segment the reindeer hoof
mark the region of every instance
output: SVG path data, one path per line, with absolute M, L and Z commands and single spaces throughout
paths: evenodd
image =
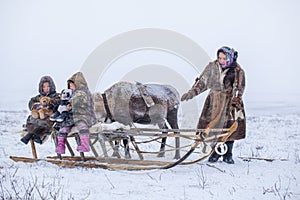
M 120 154 L 117 152 L 113 152 L 112 157 L 120 157 Z
M 178 155 L 177 153 L 174 157 L 174 159 L 179 159 L 180 157 L 179 153 Z
M 157 156 L 158 157 L 164 157 L 165 155 L 165 153 L 164 152 L 160 152 Z
M 131 159 L 131 156 L 129 155 L 125 155 L 125 159 Z
M 125 150 L 125 159 L 131 159 L 131 155 L 130 155 L 129 151 Z

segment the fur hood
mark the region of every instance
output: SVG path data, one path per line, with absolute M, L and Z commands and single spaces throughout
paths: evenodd
M 40 95 L 45 96 L 50 95 L 56 93 L 56 88 L 55 84 L 53 80 L 50 76 L 44 76 L 42 77 L 41 78 L 39 83 L 39 87 L 38 90 Z M 42 89 L 43 89 L 43 83 L 46 83 L 44 82 L 49 82 L 50 90 L 49 94 L 45 94 Z
M 84 77 L 82 72 L 78 72 L 76 73 L 75 73 L 72 77 L 68 79 L 68 83 L 70 82 L 73 82 L 75 84 L 76 90 L 84 90 L 88 89 L 88 86 L 86 81 Z M 68 88 L 69 88 L 69 84 L 68 84 Z

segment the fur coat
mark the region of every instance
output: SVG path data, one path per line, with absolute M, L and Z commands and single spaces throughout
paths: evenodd
M 244 92 L 245 84 L 245 76 L 244 71 L 239 64 L 235 62 L 227 69 L 223 71 L 217 60 L 209 63 L 201 74 L 192 88 L 195 92 L 195 96 L 209 89 L 210 89 L 209 93 L 205 101 L 201 115 L 198 122 L 197 128 L 201 129 L 209 127 L 212 128 L 229 128 L 237 117 L 238 127 L 236 131 L 228 138 L 228 141 L 231 141 L 245 138 L 246 134 L 246 120 L 244 106 L 242 98 Z M 238 105 L 233 103 L 238 99 Z
M 74 83 L 76 88 L 70 101 L 72 106 L 73 118 L 75 125 L 80 121 L 83 121 L 89 127 L 90 127 L 96 123 L 96 117 L 94 111 L 94 103 L 86 81 L 82 73 L 80 72 L 76 72 L 68 81 L 68 82 L 72 82 Z
M 55 110 L 57 107 L 60 101 L 60 94 L 56 92 L 56 87 L 53 80 L 50 76 L 43 76 L 40 80 L 38 87 L 39 93 L 39 94 L 31 98 L 28 104 L 29 110 L 31 110 L 33 103 L 38 102 L 39 102 L 39 98 L 42 96 L 47 96 L 51 98 L 50 105 L 49 109 Z M 28 116 L 26 123 L 26 127 L 28 132 L 36 135 L 40 137 L 42 137 L 51 133 L 53 122 L 50 121 L 49 118 L 43 119 L 36 119 L 30 116 Z M 49 82 L 50 90 L 51 91 L 47 94 L 43 93 L 42 89 L 43 85 L 44 82 Z

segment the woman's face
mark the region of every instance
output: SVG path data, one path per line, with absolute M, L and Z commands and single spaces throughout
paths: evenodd
M 218 56 L 218 61 L 222 67 L 226 67 L 227 62 L 226 61 L 226 55 L 224 53 L 220 52 Z
M 48 94 L 50 91 L 50 87 L 49 82 L 44 82 L 42 88 L 43 93 Z

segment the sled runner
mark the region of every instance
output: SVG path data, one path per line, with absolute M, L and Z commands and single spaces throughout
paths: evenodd
M 234 122 L 230 128 L 224 129 L 211 128 L 203 129 L 168 129 L 146 128 L 130 128 L 117 122 L 110 124 L 99 123 L 90 128 L 90 143 L 91 153 L 80 153 L 80 155 L 74 155 L 78 152 L 73 151 L 74 139 L 78 142 L 78 132 L 74 129 L 69 135 L 66 144 L 69 153 L 63 156 L 59 154 L 55 156 L 49 156 L 45 158 L 37 158 L 37 155 L 34 142 L 31 143 L 33 158 L 10 156 L 11 159 L 17 162 L 29 162 L 46 161 L 64 167 L 75 167 L 98 168 L 117 170 L 139 170 L 162 169 L 167 169 L 179 165 L 184 165 L 193 164 L 202 161 L 215 151 L 214 147 L 219 142 L 225 142 L 228 138 L 237 128 L 237 122 Z M 165 157 L 157 157 L 161 153 L 158 151 L 160 144 L 160 140 L 165 137 L 170 142 L 166 144 L 165 153 Z M 175 151 L 174 139 L 180 137 L 180 145 L 179 149 L 181 157 L 177 158 L 174 157 Z M 51 136 L 57 146 L 57 130 L 53 128 Z M 128 145 L 124 145 L 123 141 L 125 138 L 128 142 Z M 175 133 L 180 131 L 180 135 Z

